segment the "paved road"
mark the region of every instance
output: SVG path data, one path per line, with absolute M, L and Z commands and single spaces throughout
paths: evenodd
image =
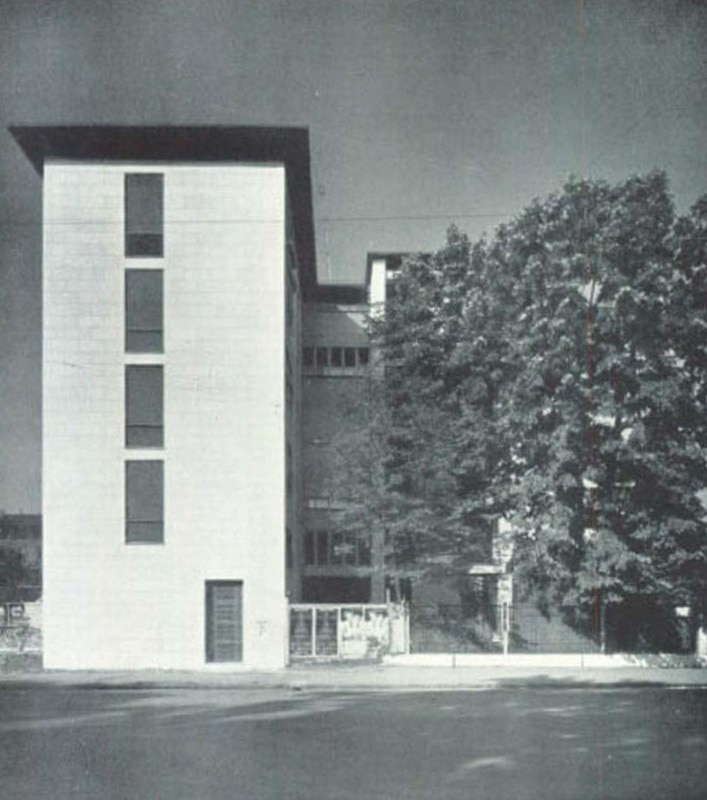
M 287 689 L 171 689 L 131 690 L 24 687 L 0 686 L 0 796 L 5 800 L 84 798 L 99 800 L 210 800 L 216 798 L 307 800 L 401 799 L 408 800 L 578 800 L 700 798 L 707 796 L 707 690 L 698 688 L 632 687 L 516 687 L 459 691 L 295 691 Z

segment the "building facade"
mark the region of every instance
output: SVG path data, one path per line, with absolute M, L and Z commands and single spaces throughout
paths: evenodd
M 304 516 L 302 552 L 302 601 L 307 602 L 331 602 L 348 603 L 383 602 L 384 596 L 379 540 L 374 530 L 360 536 L 340 527 L 337 516 L 340 493 L 336 474 L 341 448 L 346 446 L 346 437 L 354 432 L 357 423 L 356 400 L 365 389 L 371 358 L 367 329 L 368 308 L 363 287 L 332 287 L 320 290 L 316 302 L 306 304 L 303 322 L 302 379 L 303 392 Z
M 47 668 L 279 668 L 287 662 L 288 602 L 383 602 L 385 593 L 382 533 L 353 537 L 334 529 L 330 487 L 335 433 L 357 422 L 346 406 L 361 392 L 373 363 L 367 332 L 368 311 L 384 301 L 386 258 L 370 259 L 366 286 L 317 285 L 307 132 L 299 128 L 12 128 L 13 135 L 43 179 L 43 532 L 44 663 Z
M 298 537 L 299 379 L 301 293 L 314 271 L 306 132 L 284 129 L 44 129 L 20 129 L 13 133 L 43 175 L 44 246 L 43 251 L 43 390 L 44 660 L 49 668 L 196 668 L 213 665 L 277 668 L 286 662 L 287 585 L 294 583 L 292 543 Z
M 369 338 L 369 317 L 384 307 L 388 273 L 398 262 L 394 255 L 370 254 L 365 284 L 318 286 L 314 300 L 304 305 L 302 341 L 303 453 L 304 510 L 302 531 L 301 598 L 304 602 L 383 603 L 386 599 L 384 531 L 377 529 L 355 533 L 341 526 L 338 505 L 346 491 L 337 472 L 346 456 L 345 447 L 360 427 L 361 400 L 373 373 L 380 367 Z

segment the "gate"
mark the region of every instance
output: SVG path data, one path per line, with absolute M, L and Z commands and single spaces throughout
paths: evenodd
M 296 604 L 289 607 L 289 654 L 291 660 L 306 659 L 335 659 L 378 658 L 393 651 L 397 652 L 406 638 L 399 633 L 399 628 L 406 625 L 406 615 L 397 608 L 382 604 Z

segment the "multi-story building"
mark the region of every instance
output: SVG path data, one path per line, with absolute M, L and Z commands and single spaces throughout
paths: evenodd
M 50 668 L 194 668 L 222 664 L 277 668 L 287 661 L 287 602 L 382 602 L 385 591 L 381 534 L 353 538 L 329 525 L 332 509 L 327 490 L 333 431 L 356 422 L 344 413 L 346 397 L 357 394 L 372 362 L 366 324 L 370 304 L 384 301 L 386 257 L 370 258 L 366 285 L 346 287 L 317 285 L 307 131 L 302 129 L 226 128 L 41 127 L 12 129 L 13 135 L 43 178 L 43 395 L 44 661 Z
M 340 449 L 346 445 L 346 436 L 352 434 L 357 422 L 355 402 L 365 385 L 371 361 L 367 324 L 368 306 L 365 287 L 347 286 L 319 287 L 315 301 L 304 306 L 302 363 L 303 371 L 304 536 L 302 551 L 302 600 L 306 602 L 383 602 L 384 594 L 379 537 L 372 531 L 363 534 L 342 530 L 337 518 L 337 505 L 340 501 L 336 473 Z
M 300 301 L 314 292 L 315 268 L 307 131 L 296 129 L 206 128 L 14 128 L 13 134 L 43 177 L 43 400 L 44 654 L 46 666 L 60 668 L 190 668 L 223 663 L 279 668 L 286 661 L 287 587 L 297 584 L 295 546 L 299 526 Z
M 384 549 L 384 530 L 372 529 L 363 533 L 341 529 L 337 506 L 347 491 L 336 472 L 347 453 L 341 452 L 360 424 L 360 399 L 372 371 L 380 366 L 369 342 L 369 316 L 384 307 L 388 273 L 399 264 L 400 258 L 393 254 L 369 254 L 365 284 L 318 286 L 313 301 L 305 303 L 303 317 L 303 455 L 304 507 L 301 575 L 302 600 L 306 602 L 380 603 L 386 600 Z

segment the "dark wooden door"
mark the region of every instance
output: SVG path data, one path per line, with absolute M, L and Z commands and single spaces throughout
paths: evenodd
M 240 662 L 243 658 L 243 634 L 242 581 L 206 581 L 206 661 L 211 662 Z

